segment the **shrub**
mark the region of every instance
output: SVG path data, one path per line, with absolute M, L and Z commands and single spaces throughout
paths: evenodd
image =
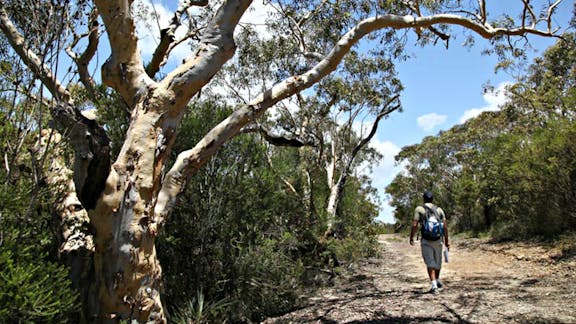
M 0 287 L 0 321 L 7 323 L 16 323 L 20 322 L 29 323 L 43 322 L 48 323 L 61 323 L 68 322 L 79 309 L 79 303 L 77 295 L 72 289 L 67 278 L 67 270 L 62 266 L 41 260 L 33 263 L 16 259 L 11 251 L 3 247 L 0 250 Z

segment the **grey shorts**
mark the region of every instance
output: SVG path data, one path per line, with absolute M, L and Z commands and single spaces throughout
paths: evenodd
M 441 269 L 442 263 L 442 249 L 443 245 L 442 243 L 442 239 L 435 241 L 429 241 L 421 238 L 421 249 L 423 258 L 427 268 Z

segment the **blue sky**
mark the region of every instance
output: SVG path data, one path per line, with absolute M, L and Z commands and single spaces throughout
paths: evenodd
M 378 220 L 386 222 L 393 222 L 393 213 L 384 194 L 384 189 L 401 169 L 394 165 L 394 157 L 402 147 L 420 142 L 426 136 L 437 134 L 441 130 L 445 130 L 485 110 L 495 110 L 505 99 L 503 92 L 491 93 L 484 93 L 482 85 L 489 83 L 498 89 L 507 83 L 513 82 L 513 77 L 503 72 L 496 74 L 493 70 L 497 63 L 496 57 L 481 55 L 481 51 L 488 46 L 488 42 L 478 37 L 473 48 L 462 47 L 464 36 L 455 34 L 447 50 L 444 45 L 421 47 L 407 46 L 408 53 L 414 57 L 401 63 L 396 67 L 405 89 L 401 96 L 404 112 L 392 114 L 389 118 L 381 122 L 378 132 L 371 144 L 385 156 L 377 165 L 373 165 L 373 184 L 378 190 L 383 205 Z M 141 36 L 140 47 L 145 60 L 150 57 L 157 43 L 158 29 L 151 31 L 139 26 L 139 32 Z M 510 8 L 521 8 L 522 0 L 493 0 L 488 2 L 488 12 L 492 12 L 494 17 L 503 12 L 514 15 Z M 162 24 L 168 21 L 177 2 L 150 0 L 140 0 L 135 3 L 153 3 Z M 260 0 L 256 0 L 253 4 L 254 10 L 248 10 L 243 20 L 257 23 L 266 17 L 266 9 Z M 558 9 L 556 21 L 560 26 L 567 26 L 572 12 L 573 1 L 564 0 Z M 531 44 L 537 51 L 529 52 L 531 58 L 541 55 L 545 49 L 554 43 L 555 39 L 536 37 L 530 37 Z M 189 52 L 185 45 L 176 48 L 166 66 L 168 70 L 180 62 Z M 544 3 L 548 0 L 532 0 L 532 3 Z

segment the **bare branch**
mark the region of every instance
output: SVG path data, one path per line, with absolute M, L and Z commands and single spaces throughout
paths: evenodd
M 526 26 L 526 23 L 527 13 L 529 13 L 531 17 L 533 23 L 532 24 L 534 27 L 538 20 L 536 15 L 533 10 L 532 6 L 529 4 L 530 0 L 522 0 L 524 4 L 524 7 L 522 17 L 522 21 L 521 26 Z
M 99 13 L 95 7 L 90 14 L 89 22 L 90 30 L 88 36 L 88 45 L 85 50 L 78 59 L 77 63 L 79 70 L 80 80 L 89 90 L 93 92 L 94 90 L 95 83 L 88 71 L 88 66 L 90 62 L 94 56 L 97 50 L 99 42 L 100 32 L 98 20 Z
M 70 102 L 70 93 L 64 88 L 48 66 L 43 63 L 40 57 L 26 46 L 25 38 L 20 34 L 10 19 L 3 6 L 3 2 L 0 2 L 0 28 L 13 48 L 23 61 L 38 77 L 54 97 L 65 102 Z
M 318 61 L 322 60 L 324 57 L 325 56 L 320 53 L 316 52 L 303 52 L 303 56 L 306 58 L 311 59 Z
M 380 120 L 388 115 L 394 111 L 400 108 L 399 104 L 392 106 L 392 102 L 399 100 L 399 95 L 396 95 L 388 100 L 382 107 L 373 124 L 371 130 L 367 136 L 362 139 L 359 143 L 354 149 L 351 156 L 351 160 L 353 160 L 360 150 L 367 144 L 368 144 L 373 137 L 376 133 Z
M 165 64 L 167 58 L 170 52 L 176 45 L 175 32 L 181 25 L 181 16 L 190 8 L 194 6 L 208 6 L 208 0 L 191 1 L 193 0 L 187 0 L 181 2 L 178 8 L 176 9 L 168 27 L 161 30 L 160 42 L 153 54 L 152 59 L 145 69 L 148 76 L 153 77 L 159 70 L 162 65 Z M 184 38 L 178 41 L 178 44 L 189 38 L 189 37 L 196 33 L 188 33 Z
M 552 16 L 556 8 L 561 2 L 563 0 L 558 0 L 548 8 L 548 13 L 547 17 L 548 29 L 549 32 L 552 32 Z
M 308 71 L 300 75 L 292 76 L 276 84 L 261 94 L 248 104 L 238 109 L 209 132 L 193 149 L 180 153 L 174 165 L 166 175 L 164 183 L 160 191 L 155 209 L 157 216 L 161 219 L 170 211 L 169 207 L 174 201 L 189 176 L 194 173 L 227 141 L 238 133 L 243 126 L 257 119 L 270 107 L 282 100 L 311 86 L 336 69 L 338 65 L 353 45 L 357 44 L 364 36 L 373 31 L 385 28 L 401 29 L 410 28 L 427 28 L 439 24 L 445 24 L 461 26 L 473 31 L 486 39 L 501 35 L 520 36 L 531 34 L 546 36 L 557 36 L 550 32 L 526 27 L 519 27 L 510 29 L 493 27 L 465 17 L 449 14 L 440 14 L 426 17 L 386 15 L 370 18 L 362 21 L 339 40 L 331 51 L 321 61 Z
M 173 107 L 184 107 L 188 102 L 204 85 L 208 83 L 211 79 L 234 54 L 236 47 L 233 38 L 233 33 L 241 17 L 253 0 L 227 0 L 219 9 L 205 31 L 200 43 L 201 44 L 193 54 L 185 60 L 185 62 L 165 77 L 161 84 L 165 88 L 170 92 L 180 94 L 173 99 Z
M 97 93 L 95 90 L 96 85 L 88 70 L 88 66 L 97 51 L 100 33 L 98 20 L 98 11 L 95 7 L 91 12 L 89 18 L 88 25 L 90 29 L 87 33 L 77 35 L 75 34 L 72 42 L 66 49 L 66 51 L 76 64 L 80 80 L 87 90 L 91 100 L 94 102 L 98 102 Z M 83 53 L 79 55 L 73 51 L 73 47 L 77 45 L 80 40 L 85 37 L 88 37 L 88 44 Z
M 482 23 L 485 24 L 487 20 L 486 7 L 485 0 L 478 0 L 479 7 L 480 11 L 480 15 L 479 15 L 481 24 Z
M 441 40 L 445 42 L 446 46 L 447 49 L 449 46 L 450 35 L 443 32 L 437 29 L 433 26 L 431 26 L 427 28 L 433 33 L 438 36 Z
M 316 144 L 312 141 L 295 137 L 291 137 L 274 134 L 269 130 L 265 128 L 261 125 L 254 125 L 251 127 L 246 127 L 241 130 L 242 133 L 258 133 L 269 143 L 275 146 L 301 147 L 306 146 L 313 146 Z
M 417 15 L 418 16 L 422 16 L 420 8 L 420 2 L 417 0 L 413 1 L 415 2 L 415 7 L 414 5 L 415 12 Z

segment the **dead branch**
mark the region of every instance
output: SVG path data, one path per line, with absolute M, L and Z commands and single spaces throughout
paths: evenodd
M 175 35 L 176 29 L 181 26 L 182 15 L 187 12 L 188 9 L 194 6 L 199 6 L 203 7 L 208 5 L 208 0 L 199 0 L 195 1 L 191 0 L 187 0 L 181 2 L 178 8 L 176 9 L 168 27 L 161 30 L 160 33 L 160 42 L 155 50 L 151 60 L 145 69 L 148 76 L 153 77 L 159 70 L 162 65 L 164 65 L 172 49 L 179 44 L 197 33 L 200 30 L 191 31 L 184 37 L 180 40 L 176 40 Z
M 91 100 L 94 102 L 98 102 L 98 95 L 95 89 L 96 85 L 88 70 L 88 67 L 97 50 L 99 41 L 100 33 L 98 20 L 98 11 L 95 7 L 90 13 L 88 25 L 90 27 L 89 31 L 83 34 L 75 34 L 72 42 L 65 50 L 75 63 L 77 67 L 80 80 L 87 90 Z M 77 45 L 79 41 L 88 36 L 88 44 L 83 53 L 79 55 L 72 50 Z
M 253 125 L 249 127 L 245 127 L 240 131 L 243 133 L 258 133 L 269 143 L 275 146 L 296 147 L 311 146 L 315 146 L 315 143 L 313 141 L 294 137 L 285 136 L 274 134 L 272 132 L 261 125 Z

